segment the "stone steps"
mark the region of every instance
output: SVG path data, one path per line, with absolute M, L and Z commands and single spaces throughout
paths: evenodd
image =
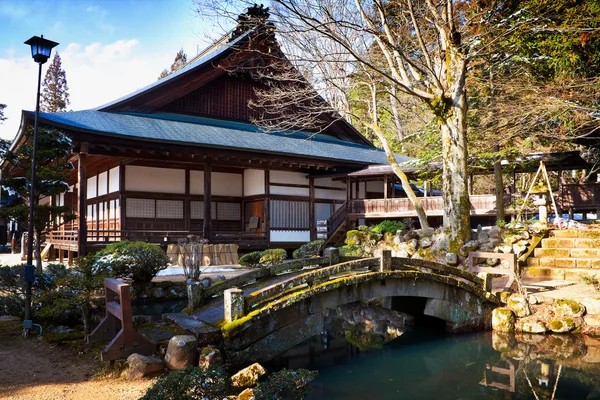
M 523 277 L 527 279 L 539 279 L 580 280 L 582 274 L 600 276 L 600 230 L 554 230 L 549 232 L 549 237 L 541 240 L 540 247 L 534 249 L 533 256 L 527 259 L 527 265 L 523 270 Z

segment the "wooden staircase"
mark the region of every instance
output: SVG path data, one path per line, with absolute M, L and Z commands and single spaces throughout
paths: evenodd
M 347 211 L 347 203 L 344 203 L 337 211 L 332 214 L 328 220 L 327 230 L 327 238 L 325 243 L 325 247 L 336 246 L 343 242 L 344 238 L 345 238 L 349 223 Z
M 588 230 L 551 230 L 548 238 L 541 239 L 541 247 L 534 249 L 534 256 L 529 258 L 523 272 L 523 278 L 534 279 L 540 278 L 549 279 L 572 280 L 581 281 L 581 274 L 596 275 L 600 276 L 600 230 L 592 229 Z

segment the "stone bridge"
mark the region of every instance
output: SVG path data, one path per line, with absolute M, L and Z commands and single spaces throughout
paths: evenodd
M 268 360 L 322 331 L 324 318 L 328 311 L 341 305 L 376 298 L 388 298 L 399 299 L 399 303 L 413 301 L 417 297 L 426 301 L 422 313 L 445 321 L 448 330 L 455 331 L 480 330 L 490 326 L 489 320 L 493 306 L 499 302 L 491 292 L 489 275 L 480 277 L 459 269 L 428 261 L 402 258 L 392 258 L 390 252 L 384 251 L 381 257 L 350 260 L 340 259 L 336 252 L 328 259 L 313 259 L 312 264 L 335 263 L 329 266 L 277 276 L 266 280 L 266 284 L 256 284 L 243 288 L 224 288 L 224 296 L 210 303 L 188 318 L 194 318 L 201 322 L 195 331 L 199 335 L 210 333 L 214 336 L 216 328 L 220 329 L 227 355 L 233 361 L 253 360 L 258 361 Z

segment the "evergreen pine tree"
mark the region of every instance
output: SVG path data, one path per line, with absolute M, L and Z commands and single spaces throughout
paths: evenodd
M 65 70 L 62 69 L 62 62 L 59 54 L 56 53 L 46 73 L 42 84 L 42 88 L 40 110 L 46 112 L 55 112 L 66 111 L 66 107 L 70 104 Z
M 31 162 L 33 129 L 27 130 L 24 135 L 26 142 L 13 151 L 9 150 L 4 152 L 3 158 L 9 165 L 7 172 L 2 174 L 0 185 L 18 196 L 17 200 L 7 206 L 0 208 L 0 218 L 15 219 L 22 227 L 27 225 L 30 205 L 33 204 L 35 208 L 34 231 L 36 240 L 34 249 L 38 268 L 41 272 L 41 244 L 45 241 L 44 232 L 49 229 L 55 229 L 58 225 L 73 220 L 75 217 L 67 206 L 58 206 L 53 203 L 41 205 L 38 203 L 42 197 L 56 196 L 69 191 L 69 185 L 65 182 L 74 166 L 66 159 L 72 147 L 71 140 L 62 132 L 56 129 L 40 128 L 37 140 L 38 147 L 36 154 L 36 190 L 31 199 Z
M 4 115 L 4 109 L 6 108 L 6 104 L 0 104 L 0 123 L 7 119 Z

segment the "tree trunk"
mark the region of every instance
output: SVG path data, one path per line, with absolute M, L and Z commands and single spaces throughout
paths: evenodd
M 499 145 L 494 145 L 493 149 L 495 153 L 494 172 L 495 189 L 497 221 L 505 221 L 504 198 L 504 189 L 502 171 L 501 162 L 501 158 L 499 154 L 500 149 Z
M 81 307 L 82 311 L 82 319 L 83 323 L 84 335 L 87 337 L 91 332 L 91 307 L 88 306 L 90 305 L 84 305 Z
M 370 125 L 378 137 L 386 153 L 387 159 L 395 174 L 401 181 L 403 187 L 417 214 L 421 229 L 429 228 L 429 226 L 426 213 L 421 202 L 410 186 L 410 183 L 407 177 L 398 164 L 392 152 L 386 139 L 378 126 Z

